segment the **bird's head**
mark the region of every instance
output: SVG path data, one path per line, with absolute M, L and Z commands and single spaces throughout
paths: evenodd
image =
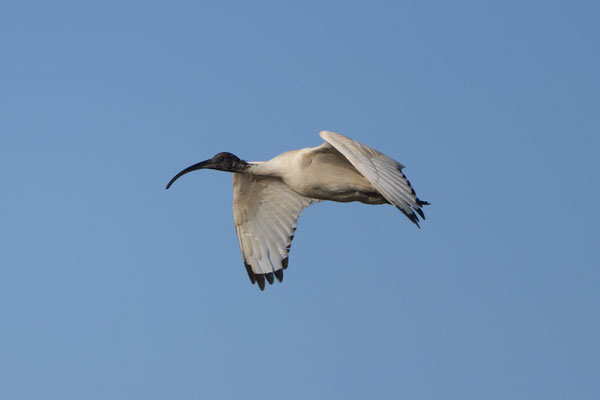
M 212 169 L 230 172 L 241 172 L 250 166 L 246 161 L 240 159 L 233 154 L 226 152 L 222 152 L 217 154 L 211 159 L 200 162 L 189 167 L 176 174 L 167 185 L 165 189 L 169 189 L 173 182 L 185 174 L 200 169 Z

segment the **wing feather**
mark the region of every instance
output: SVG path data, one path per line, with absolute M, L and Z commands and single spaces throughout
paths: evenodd
M 280 283 L 283 278 L 283 271 L 287 266 L 288 254 L 297 224 L 297 220 L 304 207 L 319 201 L 300 195 L 292 190 L 280 180 L 273 178 L 239 173 L 235 173 L 233 178 L 234 200 L 234 217 L 240 248 L 245 266 L 252 284 L 257 283 L 262 291 L 265 286 L 265 281 L 272 285 L 275 276 Z
M 410 183 L 401 170 L 405 167 L 400 163 L 372 148 L 342 135 L 327 131 L 321 131 L 320 136 L 344 156 L 387 200 L 402 212 L 414 223 L 419 226 L 419 216 L 425 219 L 421 206 L 429 204 L 417 197 Z

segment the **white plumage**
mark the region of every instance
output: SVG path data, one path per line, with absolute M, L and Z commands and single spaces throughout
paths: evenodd
M 199 169 L 207 168 L 233 172 L 234 210 L 234 220 L 244 263 L 252 283 L 257 283 L 262 291 L 266 281 L 271 284 L 275 278 L 281 282 L 283 278 L 283 269 L 287 268 L 289 251 L 299 215 L 307 206 L 323 200 L 342 202 L 358 201 L 368 204 L 393 204 L 418 226 L 418 215 L 425 219 L 421 207 L 430 203 L 419 200 L 402 170 L 404 166 L 374 149 L 337 133 L 322 130 L 319 134 L 326 142 L 320 146 L 286 152 L 266 162 L 246 162 L 229 153 L 220 153 L 210 159 L 187 168 L 176 175 L 167 186 L 167 190 L 174 181 L 184 174 Z

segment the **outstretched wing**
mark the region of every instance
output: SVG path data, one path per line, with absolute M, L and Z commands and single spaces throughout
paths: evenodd
M 395 206 L 401 211 L 414 223 L 419 227 L 419 219 L 415 212 L 425 219 L 421 206 L 430 204 L 418 198 L 410 183 L 402 171 L 405 166 L 370 147 L 337 133 L 322 130 L 319 135 L 345 157 L 385 198 L 389 202 Z
M 240 248 L 245 266 L 252 284 L 257 282 L 262 291 L 265 286 L 265 278 L 271 285 L 275 277 L 280 283 L 283 278 L 283 269 L 287 269 L 288 261 L 288 254 L 297 224 L 297 220 L 304 207 L 319 201 L 301 195 L 293 191 L 280 180 L 273 178 L 240 173 L 235 173 L 233 179 L 234 202 L 233 200 L 234 217 Z

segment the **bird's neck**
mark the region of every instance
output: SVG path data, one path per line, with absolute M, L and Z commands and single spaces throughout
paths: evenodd
M 276 177 L 281 177 L 281 172 L 277 165 L 271 161 L 256 161 L 248 162 L 249 167 L 242 172 L 254 175 Z

